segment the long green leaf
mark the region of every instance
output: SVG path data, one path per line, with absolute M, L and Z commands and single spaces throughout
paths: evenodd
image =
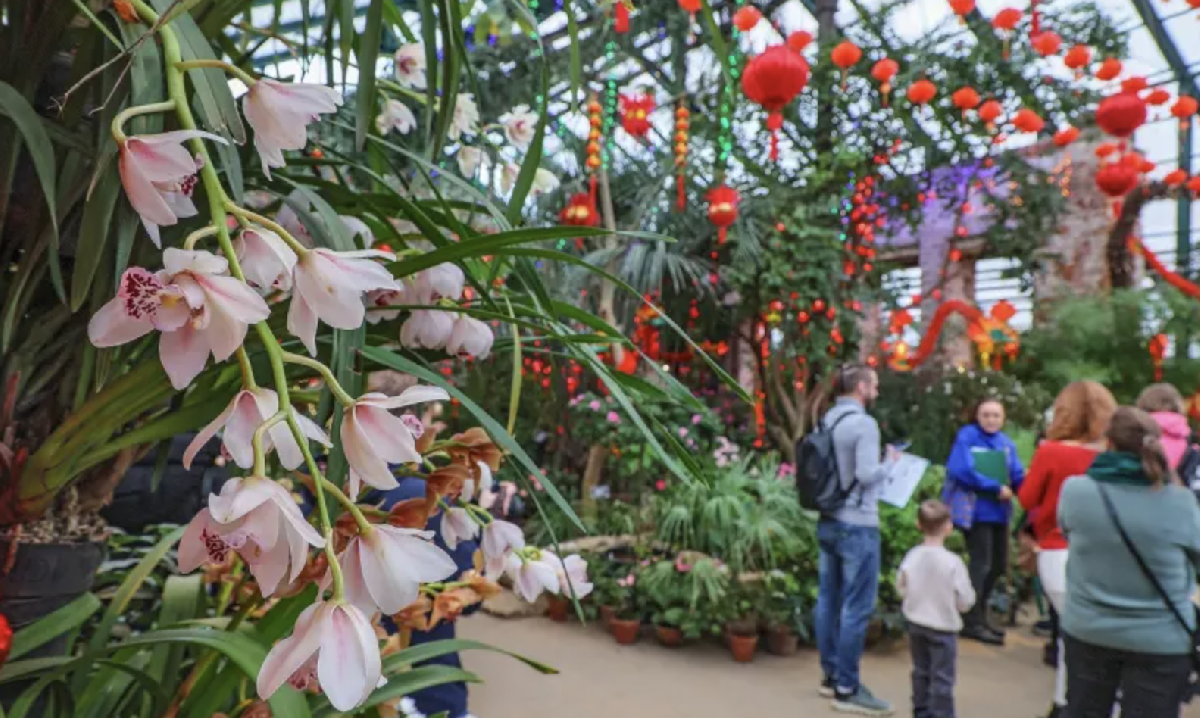
M 190 576 L 168 576 L 165 582 L 161 602 L 161 609 L 157 621 L 159 626 L 164 627 L 204 615 L 205 609 L 204 600 L 205 596 L 203 575 L 197 574 Z M 185 646 L 176 644 L 155 647 L 150 668 L 159 681 L 164 684 L 177 680 L 184 655 Z
M 546 227 L 515 230 L 482 236 L 450 244 L 423 254 L 401 260 L 391 265 L 391 269 L 394 275 L 403 277 L 448 262 L 454 262 L 469 257 L 482 257 L 497 254 L 500 250 L 523 244 L 556 240 L 568 235 L 578 235 L 588 237 L 608 235 L 609 231 L 597 228 L 583 227 L 565 228 L 561 227 Z
M 119 196 L 121 187 L 115 163 L 111 163 L 103 170 L 99 180 L 84 208 L 70 291 L 70 304 L 72 311 L 78 311 L 89 295 L 93 281 L 106 255 L 106 249 L 111 231 L 112 218 Z
M 42 124 L 41 120 L 32 106 L 17 90 L 7 83 L 0 81 L 0 114 L 7 115 L 14 123 L 24 142 L 42 189 L 48 212 L 51 230 L 51 250 L 49 258 L 51 276 L 54 288 L 62 301 L 66 303 L 66 293 L 58 255 L 59 241 L 55 158 L 52 143 Z
M 556 675 L 560 672 L 551 666 L 513 652 L 471 639 L 446 639 L 410 647 L 384 658 L 384 670 L 386 674 L 401 666 L 410 666 L 442 656 L 469 650 L 483 650 L 501 653 L 521 662 L 538 672 L 547 675 Z
M 540 94 L 533 106 L 539 115 L 534 134 L 527 153 L 522 163 L 509 203 L 506 215 L 510 223 L 517 224 L 520 219 L 526 199 L 531 188 L 542 157 L 546 124 L 550 115 L 549 106 L 550 68 L 545 48 L 539 33 L 535 38 L 539 51 L 541 62 Z M 537 21 L 526 5 L 514 1 L 510 3 L 519 17 L 524 17 L 536 31 Z
M 462 32 L 460 24 L 456 25 L 453 20 L 454 16 L 453 10 L 457 7 L 458 0 L 438 0 L 442 55 L 440 61 L 442 71 L 441 82 L 441 91 L 437 105 L 438 122 L 433 137 L 430 159 L 436 162 L 441 156 L 443 145 L 453 119 L 457 100 L 460 71 L 459 38 Z M 427 109 L 432 110 L 433 104 Z M 435 66 L 429 65 L 430 70 Z
M 579 92 L 582 84 L 582 66 L 578 33 L 578 23 L 572 10 L 568 8 L 566 12 L 570 42 L 569 47 L 569 66 L 571 99 L 568 106 L 573 109 L 580 100 Z
M 32 650 L 81 625 L 104 605 L 93 593 L 86 593 L 14 634 L 9 654 L 8 660 L 14 661 Z
M 360 72 L 360 79 L 356 99 L 356 149 L 361 152 L 365 146 L 365 142 L 375 110 L 376 100 L 376 68 L 381 42 L 384 0 L 372 0 L 367 12 L 365 31 L 359 39 L 359 46 L 357 54 Z
M 378 347 L 367 347 L 362 350 L 363 356 L 384 366 L 413 375 L 426 382 L 443 388 L 473 414 L 493 440 L 513 455 L 526 471 L 537 477 L 551 498 L 581 531 L 588 531 L 570 505 L 537 465 L 507 431 L 482 408 L 439 374 L 389 350 Z
M 434 146 L 433 137 L 433 118 L 437 107 L 438 89 L 438 77 L 434 69 L 438 66 L 437 47 L 437 24 L 433 10 L 433 0 L 419 0 L 418 4 L 420 13 L 420 26 L 422 34 L 422 42 L 426 60 L 425 144 L 428 160 L 434 159 L 432 152 Z

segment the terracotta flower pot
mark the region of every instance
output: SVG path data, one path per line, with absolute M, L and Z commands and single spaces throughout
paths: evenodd
M 728 638 L 729 640 L 729 647 L 734 660 L 741 663 L 747 663 L 753 661 L 758 642 L 758 635 L 741 635 L 730 633 Z
M 600 621 L 603 627 L 607 630 L 611 630 L 611 624 L 615 615 L 615 611 L 613 607 L 608 605 L 601 605 L 598 610 Z
M 639 620 L 625 620 L 614 617 L 610 624 L 613 635 L 617 643 L 623 645 L 629 645 L 635 643 L 639 636 L 641 624 Z
M 794 633 L 785 629 L 773 628 L 767 632 L 767 651 L 773 655 L 784 656 L 794 655 L 798 649 L 798 636 Z
M 679 628 L 659 625 L 656 628 L 657 637 L 660 644 L 666 647 L 677 647 L 681 645 L 683 641 L 683 633 Z
M 569 601 L 561 597 L 556 596 L 552 596 L 548 598 L 546 614 L 550 619 L 556 622 L 566 622 L 568 617 L 571 605 Z

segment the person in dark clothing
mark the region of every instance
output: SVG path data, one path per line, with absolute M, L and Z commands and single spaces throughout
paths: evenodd
M 159 459 L 159 451 L 150 451 L 129 469 L 114 490 L 111 502 L 101 510 L 101 515 L 108 524 L 132 534 L 141 533 L 148 526 L 159 524 L 187 524 L 206 506 L 209 494 L 218 492 L 228 477 L 228 471 L 217 463 L 220 452 L 221 440 L 214 438 L 201 449 L 193 461 L 190 470 L 183 467 L 182 458 L 185 450 L 195 436 L 195 432 L 177 435 L 170 443 L 165 467 L 156 486 L 154 480 L 156 464 Z

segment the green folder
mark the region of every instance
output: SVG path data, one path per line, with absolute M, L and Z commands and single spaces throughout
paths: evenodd
M 971 453 L 976 471 L 1006 486 L 1010 484 L 1007 462 L 1007 455 L 1005 451 L 991 450 L 980 450 Z

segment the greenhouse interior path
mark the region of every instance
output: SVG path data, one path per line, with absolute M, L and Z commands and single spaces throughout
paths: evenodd
M 815 693 L 820 673 L 815 650 L 802 649 L 796 656 L 782 658 L 760 653 L 751 665 L 734 664 L 725 650 L 714 643 L 666 650 L 647 634 L 635 646 L 619 646 L 600 628 L 555 624 L 544 618 L 500 619 L 480 614 L 461 622 L 459 634 L 535 658 L 559 669 L 560 675 L 544 676 L 501 654 L 474 651 L 464 655 L 465 668 L 478 674 L 486 683 L 472 687 L 471 710 L 479 718 L 787 718 L 836 715 Z M 959 718 L 1033 718 L 1046 714 L 1054 673 L 1041 662 L 1042 639 L 1031 636 L 1026 628 L 1011 630 L 1008 644 L 999 650 L 964 641 L 960 646 L 957 710 Z M 908 699 L 909 665 L 906 644 L 902 641 L 887 649 L 871 650 L 864 660 L 864 677 L 877 695 L 893 702 L 898 717 L 912 715 Z M 1200 718 L 1200 704 L 1185 709 L 1183 718 Z

